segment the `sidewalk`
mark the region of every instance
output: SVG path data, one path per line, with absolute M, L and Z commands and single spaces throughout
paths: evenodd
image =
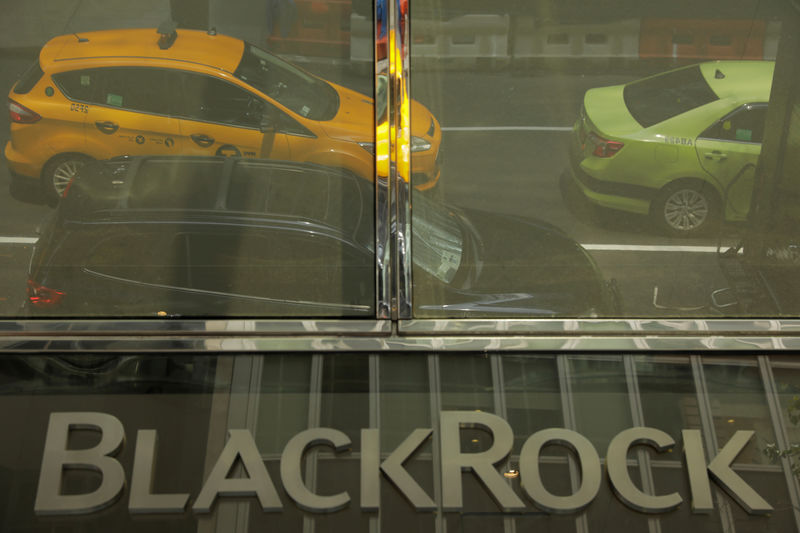
M 62 34 L 119 28 L 156 27 L 162 22 L 170 18 L 170 0 L 0 0 L 0 11 L 3 15 L 3 27 L 0 33 L 0 50 L 7 50 L 39 48 L 51 38 Z M 209 24 L 220 32 L 263 45 L 267 35 L 267 0 L 209 0 Z
M 3 14 L 4 27 L 0 33 L 0 49 L 12 49 L 39 48 L 52 37 L 62 34 L 112 28 L 155 27 L 170 16 L 169 0 L 26 0 L 22 2 L 15 0 L 0 0 L 0 10 Z

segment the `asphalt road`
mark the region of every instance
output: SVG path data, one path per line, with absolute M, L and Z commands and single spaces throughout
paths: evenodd
M 438 194 L 449 203 L 488 210 L 535 217 L 553 224 L 587 247 L 596 259 L 605 277 L 617 280 L 629 316 L 692 316 L 712 313 L 708 307 L 711 292 L 726 285 L 716 266 L 715 239 L 699 240 L 670 239 L 653 232 L 645 218 L 604 211 L 595 212 L 579 204 L 566 205 L 557 182 L 567 167 L 566 142 L 583 94 L 588 88 L 625 82 L 643 75 L 642 69 L 618 71 L 602 70 L 591 72 L 528 69 L 416 71 L 410 83 L 413 97 L 428 106 L 439 119 L 443 129 L 444 164 Z M 38 224 L 51 210 L 34 195 L 9 194 L 9 174 L 4 163 L 0 171 L 0 316 L 16 316 L 24 296 L 27 264 Z M 306 65 L 323 76 L 361 91 L 369 91 L 369 79 L 347 67 Z M 0 55 L 0 88 L 6 90 L 31 61 L 31 57 Z M 0 114 L 0 141 L 4 146 L 8 136 L 8 114 Z

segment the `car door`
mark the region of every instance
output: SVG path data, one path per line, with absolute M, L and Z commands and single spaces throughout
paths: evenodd
M 756 163 L 760 154 L 767 108 L 767 103 L 754 103 L 742 106 L 715 123 L 697 138 L 696 147 L 700 163 L 706 172 L 715 178 L 722 187 L 726 218 L 730 220 L 743 220 L 749 211 L 754 181 Z
M 97 85 L 94 95 L 95 103 L 87 109 L 86 143 L 89 154 L 96 158 L 108 158 L 123 155 L 160 155 L 180 153 L 179 136 L 179 122 L 172 114 L 172 92 L 168 90 L 167 71 L 163 69 L 136 67 L 110 67 L 84 71 L 82 82 Z
M 193 155 L 216 155 L 290 160 L 289 148 L 285 134 L 280 132 L 275 122 L 276 110 L 261 98 L 230 82 L 200 73 L 180 72 L 180 130 L 185 153 Z

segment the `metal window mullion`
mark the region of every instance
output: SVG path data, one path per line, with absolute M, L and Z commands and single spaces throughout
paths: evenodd
M 563 416 L 565 428 L 577 431 L 577 423 L 571 383 L 571 377 L 568 363 L 567 356 L 556 357 Z M 568 460 L 570 475 L 571 487 L 573 491 L 578 489 L 580 485 L 579 469 L 576 461 L 572 455 L 568 455 Z M 576 533 L 589 533 L 587 510 L 577 516 L 575 520 Z
M 790 447 L 790 441 L 786 426 L 784 422 L 778 389 L 774 377 L 768 356 L 759 356 L 757 359 L 768 406 L 772 420 L 777 446 L 784 451 Z M 791 467 L 791 461 L 785 456 L 781 461 L 782 469 L 785 476 L 797 530 L 800 531 L 800 487 Z
M 370 354 L 368 358 L 369 372 L 369 427 L 375 429 L 380 429 L 380 356 L 377 354 Z M 379 533 L 381 528 L 381 511 L 379 505 L 377 513 L 370 515 L 369 520 L 369 533 Z
M 503 356 L 499 354 L 492 354 L 490 358 L 493 392 L 494 414 L 500 417 L 504 420 L 508 420 L 504 386 Z M 516 533 L 516 523 L 514 518 L 505 516 L 503 520 L 505 533 Z M 512 465 L 511 462 L 512 451 L 504 464 L 505 472 L 509 471 Z M 509 479 L 507 484 L 512 485 L 511 479 Z
M 623 362 L 626 378 L 626 382 L 633 426 L 646 427 L 645 423 L 636 367 L 635 356 L 629 355 L 623 355 Z M 642 484 L 642 488 L 646 493 L 655 494 L 655 485 L 651 462 L 648 452 L 640 447 L 637 451 L 637 460 L 640 471 L 640 475 Z M 648 527 L 649 533 L 661 533 L 660 520 L 656 517 L 650 516 L 648 519 Z
M 375 10 L 374 84 L 377 88 L 378 76 L 387 76 L 387 127 L 382 129 L 378 127 L 383 117 L 375 115 L 376 195 L 376 309 L 377 319 L 411 319 L 411 272 L 410 139 L 409 69 L 408 20 L 399 10 L 399 3 L 387 2 L 386 23 L 383 27 L 387 38 L 387 57 L 379 60 L 378 49 L 378 18 Z M 377 165 L 378 161 L 386 161 L 387 165 Z
M 428 358 L 429 387 L 431 427 L 434 428 L 432 439 L 432 462 L 434 485 L 434 501 L 438 503 L 434 524 L 436 533 L 446 533 L 446 522 L 444 518 L 442 503 L 442 496 L 443 492 L 441 470 L 440 421 L 440 416 L 442 405 L 439 355 L 431 354 Z
M 707 388 L 703 365 L 701 356 L 690 356 L 690 360 L 701 422 L 701 427 L 706 453 L 706 460 L 718 454 L 719 450 L 709 395 Z M 731 508 L 720 490 L 714 490 L 719 509 L 722 526 L 725 533 L 731 533 L 736 532 Z
M 309 397 L 308 428 L 319 427 L 321 424 L 321 407 L 324 354 L 314 354 L 312 358 L 311 370 L 309 380 Z M 307 453 L 305 461 L 306 472 L 305 477 L 305 484 L 312 491 L 316 491 L 317 473 L 317 468 L 318 451 L 312 450 Z M 314 533 L 315 529 L 315 519 L 304 512 L 303 517 L 303 533 Z

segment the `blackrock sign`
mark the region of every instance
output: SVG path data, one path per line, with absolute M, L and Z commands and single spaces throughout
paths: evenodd
M 50 415 L 34 510 L 39 515 L 87 514 L 115 504 L 130 479 L 128 507 L 130 513 L 188 513 L 189 493 L 157 494 L 152 491 L 157 435 L 156 430 L 137 431 L 132 471 L 129 478 L 115 455 L 126 440 L 122 421 L 111 415 L 97 412 L 59 412 Z M 379 429 L 362 429 L 360 457 L 360 508 L 367 513 L 377 511 L 380 505 L 380 478 L 385 475 L 416 511 L 460 511 L 462 507 L 462 472 L 473 472 L 502 509 L 509 512 L 525 510 L 527 505 L 495 467 L 511 453 L 514 437 L 511 427 L 500 417 L 484 412 L 464 411 L 442 411 L 440 415 L 439 437 L 442 492 L 441 502 L 434 501 L 405 469 L 404 464 L 433 434 L 433 428 L 416 428 L 384 461 L 380 461 Z M 673 438 L 656 428 L 636 427 L 619 432 L 612 440 L 605 455 L 608 481 L 621 501 L 635 510 L 647 513 L 662 513 L 675 509 L 689 499 L 693 513 L 707 513 L 713 510 L 711 480 L 717 483 L 750 514 L 765 514 L 773 508 L 731 469 L 732 462 L 753 436 L 753 431 L 737 431 L 708 464 L 699 429 L 681 431 L 690 493 L 648 494 L 639 489 L 630 477 L 626 459 L 631 446 L 647 445 L 660 453 L 675 445 Z M 518 462 L 522 491 L 534 506 L 552 513 L 575 513 L 587 507 L 597 495 L 603 479 L 600 456 L 587 438 L 569 429 L 551 428 L 534 433 L 524 442 Z M 275 481 L 269 475 L 250 431 L 233 429 L 211 472 L 194 499 L 190 509 L 197 514 L 210 513 L 217 497 L 255 497 L 264 512 L 280 512 L 282 508 Z M 302 509 L 316 513 L 333 512 L 352 504 L 347 491 L 332 495 L 316 494 L 305 485 L 301 469 L 306 451 L 313 446 L 327 446 L 339 453 L 349 450 L 351 442 L 343 432 L 330 428 L 312 428 L 296 434 L 286 445 L 280 459 L 280 482 L 287 495 Z M 545 446 L 558 445 L 571 449 L 581 469 L 580 486 L 570 495 L 554 495 L 545 488 L 539 467 L 541 450 Z M 103 476 L 99 488 L 88 494 L 61 494 L 64 469 L 94 470 Z M 492 436 L 492 445 L 485 451 L 470 453 L 461 450 L 460 433 L 463 428 L 480 428 Z M 100 441 L 93 449 L 67 449 L 68 436 L 72 429 L 91 429 L 100 433 Z M 239 460 L 246 469 L 245 477 L 227 477 Z

